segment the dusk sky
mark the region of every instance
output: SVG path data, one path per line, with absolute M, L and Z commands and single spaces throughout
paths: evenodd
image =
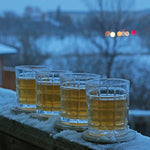
M 62 11 L 87 11 L 88 9 L 89 8 L 85 5 L 84 0 L 1 0 L 0 7 L 0 13 L 1 13 L 5 11 L 13 11 L 17 13 L 22 14 L 24 10 L 25 7 L 28 6 L 38 7 L 43 11 L 49 11 L 56 10 L 58 6 L 60 6 Z M 133 7 L 132 5 L 132 10 L 139 10 L 150 9 L 150 1 L 148 0 L 135 0 L 135 3 Z M 94 2 L 96 0 L 89 0 L 90 2 Z M 128 0 L 131 2 L 132 0 Z M 94 5 L 93 6 L 94 8 Z

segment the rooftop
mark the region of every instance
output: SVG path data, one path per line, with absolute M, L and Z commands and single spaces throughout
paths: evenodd
M 0 55 L 4 55 L 15 54 L 17 53 L 17 49 L 13 48 L 9 46 L 3 45 L 5 44 L 0 44 Z

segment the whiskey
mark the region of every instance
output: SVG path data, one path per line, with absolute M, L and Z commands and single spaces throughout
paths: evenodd
M 38 83 L 37 84 L 37 104 L 36 106 L 38 110 L 47 111 L 51 111 L 55 112 L 56 111 L 60 111 L 60 84 L 56 83 L 52 83 L 44 82 L 45 83 L 40 82 Z
M 89 124 L 92 129 L 103 130 L 118 130 L 123 129 L 127 126 L 128 118 L 128 109 L 129 111 L 128 102 L 128 98 L 125 96 L 116 95 L 116 96 L 107 95 L 99 96 L 91 96 L 87 95 L 87 99 L 89 107 L 88 110 L 88 114 Z
M 79 89 L 79 88 L 63 87 L 61 89 L 61 116 L 65 118 L 72 119 L 87 119 L 87 107 L 86 96 L 86 92 L 85 88 Z
M 22 104 L 33 105 L 31 104 L 36 104 L 36 86 L 35 79 L 31 78 L 17 78 L 16 83 L 16 89 L 18 96 L 18 103 Z

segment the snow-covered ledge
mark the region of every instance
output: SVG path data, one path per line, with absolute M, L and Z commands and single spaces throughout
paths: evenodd
M 16 115 L 11 113 L 10 109 L 16 105 L 16 93 L 13 91 L 1 88 L 0 89 L 0 134 L 1 136 L 1 131 L 4 135 L 6 127 L 8 129 L 9 129 L 15 134 L 23 134 L 24 138 L 25 138 L 27 134 L 30 134 L 31 141 L 39 143 L 40 144 L 36 146 L 42 145 L 42 144 L 48 147 L 51 143 L 53 145 L 54 149 L 58 149 L 62 146 L 66 149 L 89 149 L 94 149 L 98 150 L 105 149 L 112 149 L 117 150 L 115 149 L 122 150 L 149 150 L 150 148 L 150 137 L 148 137 L 144 136 L 139 133 L 137 133 L 136 139 L 128 142 L 112 144 L 104 144 L 106 145 L 101 144 L 97 144 L 89 142 L 86 141 L 81 138 L 82 133 L 78 133 L 75 131 L 64 130 L 64 131 L 58 133 L 58 132 L 54 130 L 54 124 L 58 117 L 51 116 L 48 120 L 44 121 L 39 121 L 41 120 L 31 118 L 31 114 L 27 114 L 23 113 Z M 44 139 L 41 143 L 35 140 L 34 138 L 38 136 L 39 134 L 39 138 Z M 9 125 L 3 126 L 1 125 L 6 122 L 9 121 Z M 21 133 L 17 133 L 17 128 L 19 128 L 18 130 L 22 131 Z M 32 132 L 26 133 L 28 129 Z M 36 135 L 32 136 L 31 133 Z M 0 148 L 1 150 L 1 146 L 0 144 Z M 29 139 L 26 140 L 29 141 Z M 47 142 L 47 145 L 45 144 Z

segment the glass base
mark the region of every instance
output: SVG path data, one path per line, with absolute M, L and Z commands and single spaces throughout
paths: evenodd
M 41 121 L 45 121 L 49 119 L 49 116 L 43 116 L 39 115 L 36 113 L 32 113 L 30 116 L 31 118 L 40 120 Z
M 85 125 L 85 123 L 83 124 L 71 124 L 73 123 L 67 124 L 65 123 L 60 120 L 59 120 L 57 121 L 56 121 L 55 125 L 55 129 L 59 131 L 66 130 L 72 130 L 80 132 L 82 132 L 86 130 L 87 130 L 88 126 L 87 122 Z
M 35 110 L 36 109 L 36 105 L 32 104 L 33 105 L 23 104 L 19 103 L 18 106 L 18 108 L 26 110 Z
M 59 115 L 59 111 L 46 111 L 40 110 L 36 110 L 36 113 L 41 116 L 48 116 L 55 115 Z
M 136 135 L 136 131 L 130 129 L 117 131 L 103 131 L 97 130 L 97 133 L 95 130 L 94 133 L 91 129 L 87 129 L 89 130 L 84 131 L 83 136 L 82 134 L 83 139 L 88 141 L 97 143 L 108 144 L 120 142 L 125 142 L 135 139 Z
M 64 124 L 78 126 L 83 125 L 83 126 L 87 124 L 88 124 L 88 119 L 70 119 L 63 117 L 61 117 L 61 122 L 65 123 Z
M 26 114 L 31 113 L 35 113 L 36 112 L 35 109 L 27 109 L 21 108 L 17 106 L 16 106 L 12 108 L 11 111 L 13 114 L 28 113 Z
M 111 137 L 119 135 L 119 136 L 123 136 L 127 134 L 128 132 L 128 128 L 124 129 L 116 130 L 103 130 L 89 129 L 89 134 L 92 136 L 98 137 L 105 136 L 111 136 Z

